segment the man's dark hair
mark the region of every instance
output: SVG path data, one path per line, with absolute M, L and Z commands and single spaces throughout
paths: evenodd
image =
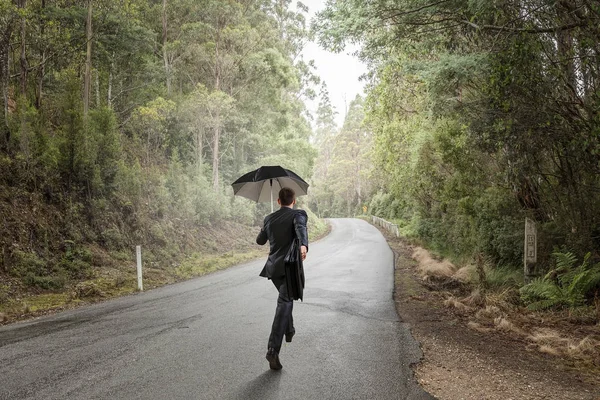
M 285 187 L 279 191 L 279 199 L 281 203 L 281 205 L 286 206 L 288 206 L 292 204 L 295 198 L 295 193 L 292 189 Z

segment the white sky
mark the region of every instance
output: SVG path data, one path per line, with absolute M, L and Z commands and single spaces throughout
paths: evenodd
M 348 48 L 342 53 L 332 53 L 321 48 L 315 43 L 308 43 L 302 53 L 306 61 L 314 60 L 317 69 L 317 73 L 320 77 L 327 85 L 331 102 L 337 112 L 336 121 L 338 126 L 342 125 L 345 115 L 346 108 L 357 94 L 363 94 L 364 86 L 364 82 L 359 81 L 359 77 L 367 72 L 366 66 L 359 61 L 357 57 L 350 55 L 356 48 Z M 305 5 L 309 7 L 309 18 L 312 18 L 316 12 L 324 8 L 326 0 L 301 0 Z M 318 106 L 319 99 L 318 97 L 313 101 L 306 101 L 307 108 L 314 114 Z

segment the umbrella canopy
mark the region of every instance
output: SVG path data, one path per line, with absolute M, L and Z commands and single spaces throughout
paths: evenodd
M 259 202 L 269 202 L 273 203 L 273 193 L 278 193 L 281 188 L 286 187 L 294 190 L 297 196 L 307 195 L 309 184 L 292 171 L 283 168 L 279 166 L 264 166 L 256 170 L 249 172 L 238 179 L 232 184 L 234 195 L 241 196 Z

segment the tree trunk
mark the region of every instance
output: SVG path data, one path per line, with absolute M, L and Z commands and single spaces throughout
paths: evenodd
M 167 51 L 168 32 L 167 17 L 167 0 L 163 0 L 162 9 L 162 30 L 163 28 L 162 37 L 162 41 L 163 59 L 165 71 L 166 79 L 167 94 L 170 95 L 171 93 L 171 77 L 170 64 Z
M 5 134 L 1 135 L 0 142 L 0 147 L 6 148 L 10 139 L 10 132 L 8 124 L 9 89 L 9 72 L 10 54 L 9 50 L 10 46 L 10 41 L 12 34 L 12 22 L 8 22 L 0 38 L 0 84 L 2 95 L 3 107 L 4 127 L 1 127 Z
M 196 157 L 196 165 L 200 168 L 203 162 L 203 156 L 202 152 L 203 146 L 203 129 L 197 126 L 196 131 L 195 137 Z
M 92 0 L 88 0 L 88 12 L 86 26 L 86 36 L 87 44 L 86 59 L 84 81 L 84 116 L 87 116 L 89 111 L 90 94 L 91 88 L 91 67 L 92 45 Z
M 21 94 L 26 97 L 28 68 L 26 56 L 26 19 L 24 15 L 21 18 L 21 32 L 20 55 L 20 63 L 21 69 L 20 80 Z M 26 8 L 26 0 L 21 0 L 18 7 L 22 10 Z
M 113 76 L 114 62 L 115 54 L 113 51 L 113 53 L 109 70 L 107 89 L 107 107 L 112 110 L 112 92 Z
M 36 108 L 40 109 L 42 104 L 43 90 L 43 81 L 45 74 L 46 50 L 46 45 L 42 43 L 40 57 L 41 61 L 38 73 L 38 79 L 36 93 Z M 45 21 L 40 17 L 40 37 L 42 42 L 45 43 Z M 41 3 L 42 15 L 46 7 L 46 1 L 42 0 Z
M 574 42 L 572 34 L 569 30 L 558 31 L 556 36 L 557 46 L 557 57 L 559 64 L 561 67 L 565 82 L 569 88 L 567 95 L 572 98 L 577 95 L 577 82 L 575 61 Z M 563 8 L 564 6 L 560 3 L 556 3 L 557 15 L 559 21 L 569 21 L 569 12 Z
M 213 188 L 216 193 L 219 187 L 219 145 L 221 129 L 220 118 L 220 114 L 218 110 L 215 116 L 215 121 L 213 139 Z M 217 40 L 215 42 L 215 62 L 214 71 L 215 85 L 214 90 L 216 91 L 220 90 L 220 86 L 221 84 L 220 80 L 219 51 L 219 36 L 217 36 Z
M 219 151 L 220 129 L 220 125 L 218 121 L 218 115 L 217 118 L 217 122 L 214 127 L 213 146 L 213 188 L 216 193 L 219 187 Z
M 97 108 L 100 107 L 101 103 L 100 94 L 100 81 L 99 74 L 100 74 L 98 69 L 95 69 L 95 105 Z
M 592 85 L 592 81 L 590 72 L 590 68 L 588 58 L 592 50 L 592 49 L 580 41 L 578 41 L 577 45 L 579 56 L 579 67 L 581 71 L 581 77 L 583 92 L 584 99 L 587 100 L 593 92 Z

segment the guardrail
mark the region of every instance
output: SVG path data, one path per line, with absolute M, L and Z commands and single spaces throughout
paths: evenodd
M 372 221 L 373 225 L 375 225 L 381 227 L 385 229 L 392 234 L 393 234 L 397 237 L 400 237 L 399 229 L 397 225 L 375 216 L 372 216 Z

